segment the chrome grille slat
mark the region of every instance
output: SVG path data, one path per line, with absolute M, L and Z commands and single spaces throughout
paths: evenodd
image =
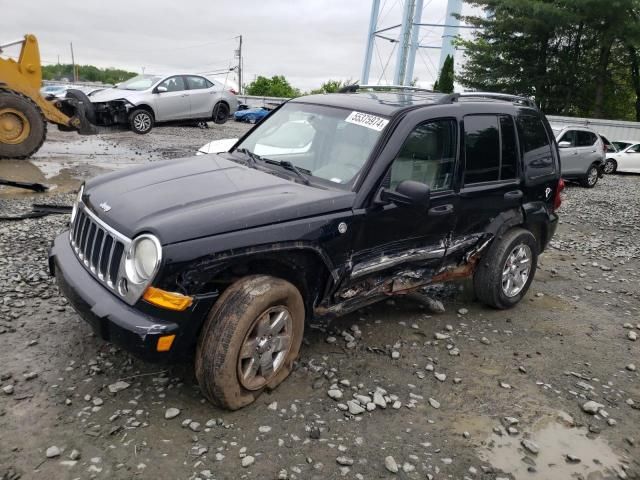
M 79 204 L 75 220 L 70 229 L 70 241 L 76 256 L 92 275 L 109 288 L 119 294 L 116 287 L 124 253 L 131 241 L 110 227 L 98 218 L 83 204 Z

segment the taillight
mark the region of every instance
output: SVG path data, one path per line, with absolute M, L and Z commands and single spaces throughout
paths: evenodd
M 560 208 L 560 207 L 562 203 L 561 193 L 564 189 L 565 188 L 565 184 L 564 179 L 560 178 L 557 185 L 555 194 L 553 202 L 553 211 L 555 211 Z

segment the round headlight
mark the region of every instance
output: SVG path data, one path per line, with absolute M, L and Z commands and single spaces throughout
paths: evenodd
M 141 283 L 150 280 L 154 274 L 161 260 L 161 246 L 159 240 L 155 237 L 149 234 L 145 234 L 135 238 L 130 247 L 126 260 L 126 274 L 129 280 L 135 283 Z
M 80 202 L 82 198 L 84 187 L 84 183 L 80 188 L 78 192 L 77 196 L 72 208 L 71 217 L 70 222 L 73 223 L 77 214 L 78 209 L 78 205 Z

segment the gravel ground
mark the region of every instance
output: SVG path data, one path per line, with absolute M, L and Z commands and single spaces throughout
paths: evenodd
M 560 227 L 550 249 L 541 257 L 539 270 L 527 298 L 512 311 L 492 311 L 474 302 L 468 283 L 456 284 L 455 295 L 442 298 L 446 312 L 437 314 L 410 300 L 396 299 L 363 309 L 323 327 L 307 328 L 301 359 L 291 377 L 276 390 L 239 412 L 226 412 L 209 405 L 200 394 L 190 364 L 170 366 L 145 363 L 94 337 L 90 329 L 62 298 L 47 272 L 47 248 L 54 235 L 66 228 L 67 218 L 60 216 L 0 223 L 0 479 L 26 478 L 309 479 L 345 478 L 460 479 L 569 479 L 640 478 L 640 377 L 635 365 L 640 366 L 640 332 L 640 176 L 607 176 L 592 190 L 571 186 L 566 190 Z M 184 155 L 212 139 L 238 135 L 247 127 L 231 123 L 206 130 L 179 127 L 159 128 L 142 137 L 127 133 L 84 139 L 55 131 L 39 156 L 24 166 L 0 163 L 0 172 L 38 173 L 57 189 L 44 196 L 46 202 L 68 204 L 81 178 L 128 164 Z M 5 188 L 0 194 L 0 211 L 21 212 L 44 197 Z M 79 150 L 100 147 L 79 159 Z

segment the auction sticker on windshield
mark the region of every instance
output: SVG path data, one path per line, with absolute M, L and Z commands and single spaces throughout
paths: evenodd
M 382 131 L 387 124 L 388 124 L 389 120 L 375 115 L 363 113 L 362 112 L 352 111 L 349 115 L 345 120 L 347 122 L 358 125 L 378 131 Z

